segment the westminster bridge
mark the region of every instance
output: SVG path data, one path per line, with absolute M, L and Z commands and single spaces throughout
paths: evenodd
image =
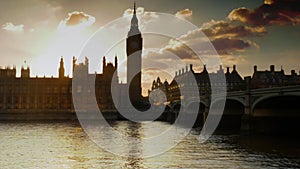
M 210 108 L 216 104 L 225 103 L 221 121 L 220 122 L 218 128 L 226 130 L 237 130 L 265 132 L 297 132 L 300 128 L 299 122 L 300 118 L 300 85 L 296 85 L 294 86 L 290 86 L 274 87 L 258 89 L 248 89 L 244 91 L 235 91 L 214 95 L 214 99 L 209 95 L 204 95 L 200 96 L 200 100 L 195 98 L 190 98 L 184 101 L 177 100 L 169 104 L 168 121 L 174 121 L 181 109 L 188 118 L 189 110 L 199 107 L 197 118 L 195 123 L 195 127 L 202 127 L 209 113 Z

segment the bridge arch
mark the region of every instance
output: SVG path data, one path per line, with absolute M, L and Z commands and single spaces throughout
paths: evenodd
M 230 114 L 234 114 L 243 115 L 245 110 L 243 109 L 245 109 L 245 105 L 243 101 L 244 100 L 233 98 L 229 98 L 225 100 L 225 106 L 224 108 L 223 115 Z M 213 105 L 218 103 L 219 102 L 224 101 L 224 100 L 218 99 L 211 103 L 211 106 L 213 106 Z M 230 110 L 234 110 L 235 111 L 230 111 Z
M 233 98 L 229 98 L 225 100 L 225 105 L 223 112 L 222 117 L 219 123 L 217 130 L 222 131 L 235 132 L 239 132 L 241 127 L 241 119 L 245 112 L 245 105 L 242 99 Z M 219 99 L 212 102 L 211 106 L 215 106 L 213 105 L 216 104 L 223 102 L 224 100 Z M 209 112 L 210 115 L 212 113 L 213 116 L 213 112 Z
M 245 102 L 243 98 L 230 97 L 226 99 L 228 100 L 237 101 L 238 102 L 244 106 L 245 106 Z
M 206 107 L 205 103 L 200 101 L 201 102 L 197 102 L 196 101 L 189 103 L 187 107 L 186 105 L 185 113 L 185 117 L 188 118 L 191 116 L 193 118 L 195 118 L 195 116 L 191 115 L 191 112 L 195 112 L 195 110 L 197 114 L 196 119 L 191 119 L 188 121 L 195 121 L 193 127 L 203 127 L 204 121 L 204 115 L 205 107 Z
M 300 95 L 286 94 L 287 95 L 278 94 L 276 95 L 270 95 L 262 97 L 256 100 L 252 106 L 252 129 L 257 132 L 262 132 L 266 133 L 279 134 L 283 133 L 286 134 L 293 134 L 299 135 L 300 126 L 299 122 L 300 118 L 300 106 L 299 102 L 300 98 Z
M 254 101 L 251 105 L 251 112 L 252 114 L 254 110 L 257 105 L 258 104 L 263 101 L 269 99 L 277 97 L 300 97 L 300 93 L 298 94 L 287 94 L 283 95 L 279 93 L 275 94 L 267 95 L 265 95 L 261 97 L 260 97 Z
M 205 103 L 206 102 L 200 101 L 201 102 L 194 101 L 192 102 L 190 102 L 186 107 L 185 106 L 186 110 L 198 108 L 196 107 L 197 105 L 200 111 L 200 107 L 202 110 L 202 107 L 204 111 L 205 107 L 209 106 Z

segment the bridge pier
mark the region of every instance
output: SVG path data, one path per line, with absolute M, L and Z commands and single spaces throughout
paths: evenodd
M 244 114 L 241 119 L 241 132 L 243 132 L 247 133 L 251 131 L 251 116 L 246 114 Z
M 250 95 L 248 95 L 250 94 L 246 95 L 245 100 L 245 104 L 246 102 L 245 106 L 244 115 L 242 115 L 241 122 L 241 131 L 244 132 L 248 132 L 252 130 L 251 125 L 251 119 L 252 115 L 251 112 L 250 99 Z
M 203 122 L 202 131 L 205 131 L 202 133 L 206 133 L 205 123 L 209 112 L 209 106 L 205 105 L 205 108 L 203 114 Z
M 244 132 L 249 132 L 251 129 L 251 111 L 252 113 L 251 108 L 251 96 L 250 92 L 251 88 L 251 77 L 245 77 L 246 85 L 245 99 L 244 100 L 245 104 L 244 115 L 242 115 L 241 122 L 241 131 Z
M 209 107 L 207 106 L 205 106 L 205 109 L 203 113 L 203 124 L 205 124 L 209 111 Z

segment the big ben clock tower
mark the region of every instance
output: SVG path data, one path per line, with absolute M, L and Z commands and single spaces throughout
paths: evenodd
M 142 96 L 141 79 L 141 75 L 142 53 L 143 41 L 141 33 L 138 26 L 138 20 L 136 14 L 136 6 L 134 2 L 134 9 L 133 16 L 131 20 L 131 26 L 126 40 L 127 62 L 127 83 L 129 86 L 129 95 L 130 99 L 133 104 L 138 102 L 141 98 Z

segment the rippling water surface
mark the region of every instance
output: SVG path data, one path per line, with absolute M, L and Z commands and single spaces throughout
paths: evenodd
M 198 136 L 190 134 L 174 148 L 158 156 L 147 158 L 134 158 L 117 156 L 106 151 L 100 148 L 90 140 L 88 136 L 84 133 L 79 124 L 71 122 L 63 122 L 59 123 L 0 123 L 0 164 L 1 168 L 300 168 L 300 149 L 296 140 L 278 139 L 251 136 L 243 137 L 236 135 L 225 136 L 221 135 L 212 136 L 206 143 L 200 144 L 197 139 Z M 115 129 L 127 136 L 142 137 L 146 137 L 153 134 L 151 131 L 151 125 L 143 124 L 136 124 L 124 121 L 112 123 L 112 125 Z M 143 152 L 165 144 L 163 140 L 161 144 L 151 146 L 133 145 L 130 147 L 122 147 L 125 149 Z M 169 127 L 169 123 L 158 122 L 154 122 L 156 126 L 163 128 Z M 111 139 L 108 135 L 102 139 Z

